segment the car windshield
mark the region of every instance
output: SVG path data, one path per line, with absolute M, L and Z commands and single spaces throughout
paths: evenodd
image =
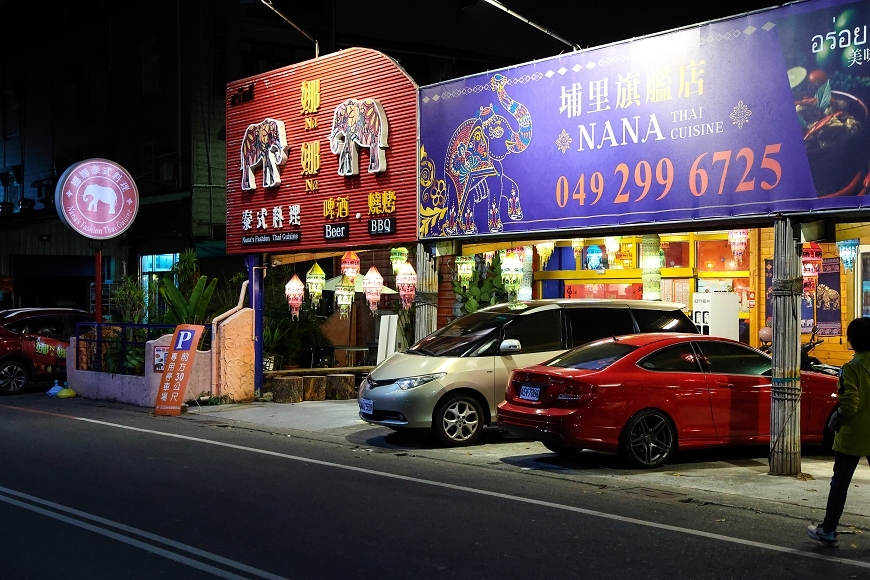
M 576 369 L 599 370 L 606 368 L 637 348 L 636 346 L 617 342 L 607 341 L 605 342 L 594 342 L 569 351 L 545 363 L 545 366 Z
M 515 315 L 503 313 L 474 312 L 463 316 L 420 341 L 407 351 L 411 353 L 433 356 L 463 356 L 471 352 L 479 345 L 501 329 L 507 321 L 511 320 Z

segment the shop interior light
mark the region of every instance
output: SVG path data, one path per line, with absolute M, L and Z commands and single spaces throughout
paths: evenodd
M 378 313 L 378 306 L 384 285 L 383 278 L 376 267 L 372 265 L 363 279 L 363 287 L 365 294 L 366 300 L 373 316 Z
M 339 319 L 348 319 L 353 304 L 355 292 L 355 283 L 346 275 L 343 274 L 335 289 L 335 299 L 339 309 Z
M 399 272 L 396 276 L 396 284 L 401 300 L 402 306 L 405 310 L 409 310 L 415 299 L 417 282 L 417 275 L 413 267 L 410 263 L 406 262 L 401 268 Z
M 736 229 L 728 231 L 728 241 L 732 254 L 739 265 L 741 264 L 746 251 L 748 247 L 749 233 L 749 229 Z
M 285 287 L 285 293 L 291 313 L 291 318 L 298 320 L 300 312 L 301 305 L 304 299 L 305 284 L 299 279 L 298 275 L 294 274 Z
M 397 247 L 395 248 L 391 248 L 390 253 L 390 261 L 392 266 L 393 274 L 397 275 L 403 264 L 407 262 L 407 258 L 409 253 L 408 249 L 404 247 Z
M 458 281 L 463 290 L 467 290 L 472 279 L 476 263 L 475 262 L 475 256 L 456 256 L 455 261 Z
M 541 270 L 545 269 L 547 264 L 555 249 L 555 241 L 547 241 L 538 244 L 535 246 L 538 254 L 540 267 Z
M 491 266 L 494 256 L 495 252 L 490 251 L 492 252 L 486 252 L 482 255 L 484 255 L 484 260 L 487 266 Z
M 312 302 L 312 306 L 316 307 L 320 301 L 325 283 L 325 274 L 324 272 L 317 262 L 315 262 L 306 274 L 306 285 Z
M 860 239 L 850 239 L 842 241 L 836 243 L 838 249 L 839 255 L 844 267 L 848 270 L 852 270 L 858 253 L 858 248 L 860 243 Z
M 642 296 L 643 300 L 661 300 L 661 269 L 663 261 L 663 253 L 661 247 L 660 237 L 656 234 L 647 234 L 642 237 L 641 248 L 642 281 L 643 285 Z
M 346 251 L 341 261 L 341 270 L 343 274 L 349 278 L 353 285 L 356 276 L 359 272 L 360 268 L 360 260 L 357 254 L 352 251 Z

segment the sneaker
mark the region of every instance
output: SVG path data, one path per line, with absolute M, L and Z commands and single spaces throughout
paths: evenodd
M 836 532 L 824 532 L 822 526 L 809 525 L 806 531 L 809 537 L 820 542 L 827 547 L 839 547 L 839 544 Z

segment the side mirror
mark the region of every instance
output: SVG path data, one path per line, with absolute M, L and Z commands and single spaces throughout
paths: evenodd
M 522 351 L 522 347 L 520 341 L 515 339 L 507 339 L 502 341 L 499 347 L 499 351 L 504 354 L 508 354 Z

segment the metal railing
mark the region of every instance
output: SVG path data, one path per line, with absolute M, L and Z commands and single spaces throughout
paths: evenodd
M 80 322 L 76 324 L 75 336 L 76 342 L 75 369 L 126 375 L 145 376 L 145 343 L 174 332 L 176 325 L 168 324 L 136 324 L 105 322 Z M 211 342 L 210 327 L 206 326 L 199 349 L 209 349 Z

